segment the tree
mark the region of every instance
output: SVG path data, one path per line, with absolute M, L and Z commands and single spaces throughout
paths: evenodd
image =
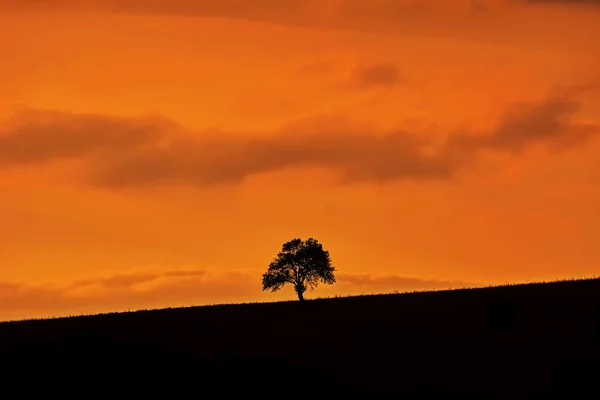
M 308 288 L 312 290 L 320 283 L 333 285 L 336 281 L 334 276 L 335 268 L 331 263 L 329 252 L 323 249 L 322 245 L 315 239 L 310 238 L 305 241 L 296 238 L 283 244 L 282 249 L 269 265 L 267 272 L 262 275 L 262 283 L 263 291 L 268 290 L 275 292 L 281 289 L 286 284 L 292 284 L 300 302 L 304 300 L 303 294 Z

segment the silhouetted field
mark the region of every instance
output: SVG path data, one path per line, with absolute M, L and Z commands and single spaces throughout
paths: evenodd
M 195 307 L 0 324 L 0 360 L 3 391 L 16 384 L 20 398 L 35 393 L 58 393 L 86 398 L 107 395 L 114 397 L 167 396 L 171 398 L 228 398 L 233 395 L 287 398 L 320 398 L 324 395 L 347 397 L 404 395 L 408 398 L 506 398 L 600 398 L 600 279 L 420 293 L 363 296 L 290 302 Z

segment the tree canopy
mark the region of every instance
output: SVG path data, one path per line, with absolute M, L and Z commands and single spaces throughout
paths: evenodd
M 262 284 L 263 290 L 271 290 L 271 292 L 275 292 L 281 289 L 284 285 L 288 284 L 292 285 L 300 301 L 304 300 L 303 294 L 308 289 L 314 289 L 319 283 L 330 284 L 337 283 L 334 274 L 336 268 L 332 265 L 330 256 L 328 251 L 324 250 L 322 245 L 315 238 L 309 238 L 305 241 L 299 238 L 295 238 L 283 244 L 281 250 L 269 265 L 267 272 L 262 275 Z

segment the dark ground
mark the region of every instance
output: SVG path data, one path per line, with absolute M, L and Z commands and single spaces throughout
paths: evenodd
M 48 320 L 0 323 L 0 383 L 6 398 L 28 398 L 36 394 L 84 398 L 106 397 L 229 398 L 235 395 L 280 398 L 364 397 L 369 398 L 467 398 L 600 399 L 600 279 L 425 293 L 365 296 L 292 302 L 197 307 Z

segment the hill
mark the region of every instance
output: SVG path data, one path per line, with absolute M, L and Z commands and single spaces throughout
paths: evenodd
M 173 397 L 226 397 L 231 395 L 310 398 L 324 395 L 349 396 L 376 396 L 404 395 L 409 398 L 453 395 L 462 398 L 575 398 L 586 393 L 591 396 L 600 394 L 600 279 L 579 280 L 470 289 L 386 295 L 374 295 L 289 302 L 194 307 L 44 320 L 0 323 L 0 360 L 4 384 L 20 384 L 20 394 L 57 392 L 64 396 L 96 396 L 102 393 L 121 396 L 166 395 Z

